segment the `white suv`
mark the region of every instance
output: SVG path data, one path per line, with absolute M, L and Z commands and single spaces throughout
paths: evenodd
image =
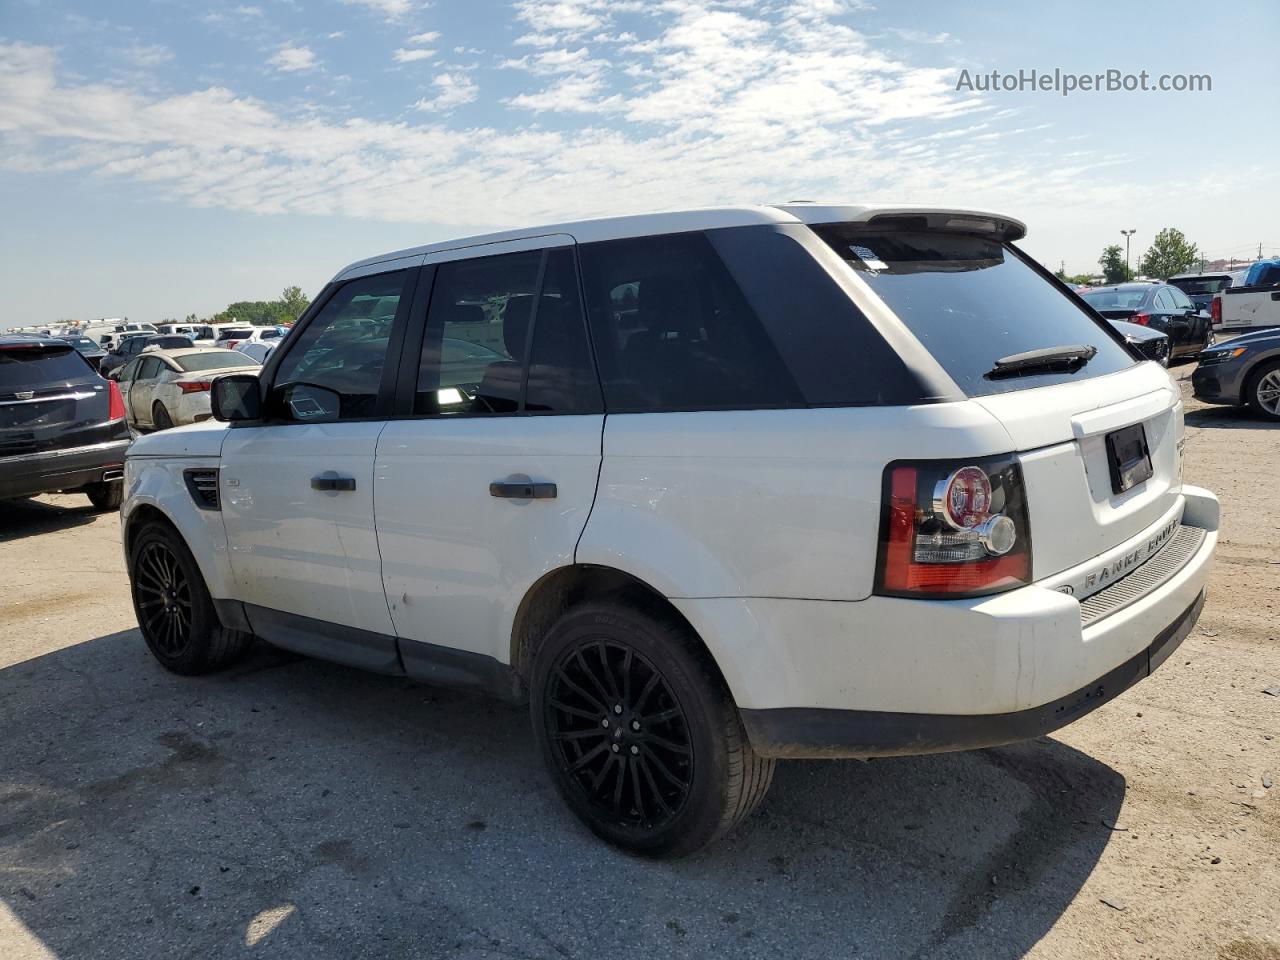
M 183 674 L 212 670 L 240 656 L 252 638 L 362 668 L 530 699 L 534 730 L 554 782 L 571 808 L 601 837 L 649 855 L 685 855 L 727 832 L 761 801 L 778 758 L 871 757 L 976 748 L 1044 734 L 1080 717 L 1146 676 L 1186 637 L 1200 613 L 1219 520 L 1215 496 L 1181 483 L 1183 404 L 1165 369 L 1138 356 L 1076 296 L 1012 245 L 1026 230 L 1012 218 L 972 211 L 790 204 L 603 219 L 443 243 L 365 260 L 339 272 L 256 377 L 227 376 L 214 385 L 214 421 L 139 438 L 126 460 L 125 546 L 142 636 L 163 666 Z

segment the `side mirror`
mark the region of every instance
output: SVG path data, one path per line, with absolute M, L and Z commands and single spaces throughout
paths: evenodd
M 257 420 L 261 418 L 262 410 L 259 379 L 256 375 L 240 374 L 221 377 L 214 381 L 211 392 L 211 407 L 214 418 L 220 421 L 228 422 Z

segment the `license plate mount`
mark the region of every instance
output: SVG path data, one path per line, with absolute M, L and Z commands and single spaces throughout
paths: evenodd
M 1140 422 L 1105 435 L 1113 494 L 1119 494 L 1127 491 L 1151 478 L 1154 473 L 1144 426 Z

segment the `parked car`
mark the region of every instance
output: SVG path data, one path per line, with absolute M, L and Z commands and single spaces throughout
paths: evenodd
M 234 353 L 214 348 L 192 348 L 186 349 L 148 350 L 135 358 L 119 371 L 117 378 L 123 395 L 129 423 L 136 428 L 161 430 L 205 420 L 211 417 L 209 391 L 217 376 L 231 372 L 257 373 L 259 365 Z
M 1212 343 L 1214 335 L 1209 314 L 1196 309 L 1186 295 L 1176 287 L 1161 283 L 1133 282 L 1083 291 L 1079 295 L 1105 318 L 1125 321 L 1152 328 L 1170 336 L 1171 358 L 1195 355 Z
M 243 326 L 228 328 L 220 332 L 214 346 L 229 349 L 234 349 L 242 343 L 255 342 L 268 342 L 282 338 L 289 328 L 281 326 Z
M 1215 295 L 1242 282 L 1247 274 L 1247 270 L 1207 273 L 1184 274 L 1170 277 L 1167 283 L 1180 288 L 1198 310 L 1210 311 Z
M 162 350 L 192 348 L 193 342 L 189 337 L 173 335 L 155 335 L 142 334 L 133 336 L 119 344 L 118 348 L 112 351 L 102 360 L 99 369 L 107 377 L 139 355 L 149 350 Z
M 1171 353 L 1171 343 L 1168 335 L 1150 327 L 1119 320 L 1108 320 L 1109 324 L 1136 350 L 1144 357 L 1155 361 L 1166 367 L 1169 365 Z
M 1201 354 L 1196 370 L 1192 374 L 1193 391 L 1197 398 L 1210 403 L 1239 405 L 1246 404 L 1263 417 L 1280 421 L 1280 327 L 1245 334 L 1222 342 Z
M 57 338 L 68 343 L 81 354 L 94 370 L 98 370 L 107 353 L 93 340 L 85 336 L 68 333 Z
M 1198 620 L 1219 523 L 1216 497 L 1181 482 L 1182 399 L 1165 370 L 1135 358 L 1120 335 L 1013 245 L 1026 231 L 1014 218 L 974 211 L 793 204 L 592 220 L 444 243 L 371 258 L 340 271 L 257 376 L 227 375 L 212 386 L 214 421 L 139 438 L 126 461 L 125 547 L 141 634 L 160 663 L 176 673 L 199 674 L 234 662 L 256 634 L 282 647 L 373 670 L 474 687 L 529 703 L 535 737 L 554 784 L 571 809 L 602 838 L 648 855 L 684 855 L 726 833 L 758 804 L 779 758 L 888 756 L 976 748 L 1037 736 L 1077 719 L 1137 682 L 1169 656 Z M 447 340 L 479 344 L 494 353 L 447 360 Z
M 1214 321 L 1224 331 L 1243 332 L 1280 326 L 1280 257 L 1256 262 L 1248 269 L 1243 280 L 1215 295 L 1212 309 Z
M 83 492 L 98 510 L 117 509 L 121 500 L 124 454 L 130 440 L 119 387 L 103 380 L 72 345 L 57 339 L 2 335 L 0 339 L 0 500 L 26 497 L 49 492 Z
M 242 327 L 245 324 L 202 324 L 197 326 L 193 340 L 196 347 L 213 347 L 223 330 Z
M 191 339 L 194 340 L 201 325 L 197 324 L 181 323 L 166 323 L 158 325 L 157 332 L 162 334 L 186 336 Z
M 281 338 L 264 341 L 243 341 L 233 348 L 235 352 L 241 353 L 262 365 L 272 352 L 282 341 Z

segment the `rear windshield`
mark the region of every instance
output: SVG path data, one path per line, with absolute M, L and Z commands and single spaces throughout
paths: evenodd
M 252 328 L 245 328 L 241 329 L 227 329 L 222 331 L 218 334 L 219 339 L 230 339 L 243 338 L 252 336 L 253 332 Z
M 92 373 L 91 369 L 75 350 L 68 346 L 54 347 L 12 347 L 0 346 L 0 393 L 5 393 L 17 388 L 86 380 Z
M 1137 362 L 1112 332 L 1076 305 L 1010 247 L 992 239 L 934 231 L 875 231 L 854 223 L 814 227 L 815 231 L 848 263 L 922 343 L 964 392 L 973 397 L 1092 378 L 1116 372 Z M 1016 376 L 990 377 L 997 360 L 1032 350 L 1075 345 L 1091 345 L 1098 351 L 1089 362 L 1075 369 L 1035 367 Z
M 201 371 L 226 368 L 250 366 L 254 363 L 253 359 L 242 353 L 223 351 L 218 353 L 196 354 L 174 358 L 176 362 L 182 370 L 189 372 Z
M 178 349 L 186 347 L 191 347 L 193 344 L 189 337 L 173 335 L 175 336 L 159 336 L 150 338 L 147 342 L 146 346 L 154 346 L 164 349 Z
M 1212 277 L 1174 278 L 1167 282 L 1177 287 L 1188 295 L 1215 294 L 1231 286 L 1232 282 L 1230 276 L 1216 276 Z
M 1144 301 L 1149 291 L 1145 289 L 1126 289 L 1114 290 L 1102 289 L 1082 292 L 1080 296 L 1097 310 L 1119 310 L 1138 309 Z

